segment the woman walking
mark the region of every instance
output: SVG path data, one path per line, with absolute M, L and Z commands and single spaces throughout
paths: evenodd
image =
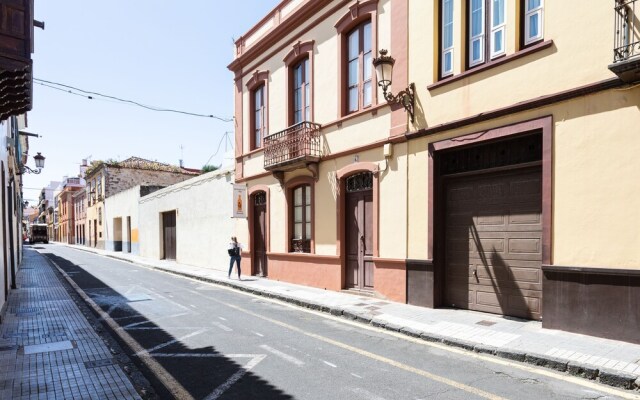
M 232 236 L 228 248 L 228 253 L 230 257 L 230 264 L 228 274 L 228 278 L 230 278 L 230 275 L 233 269 L 234 261 L 237 266 L 238 280 L 241 280 L 241 269 L 240 267 L 242 244 L 238 242 L 236 236 Z

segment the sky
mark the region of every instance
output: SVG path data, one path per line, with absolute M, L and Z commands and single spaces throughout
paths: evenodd
M 92 100 L 38 84 L 39 79 L 157 107 L 215 116 L 228 119 L 234 115 L 233 75 L 226 67 L 233 60 L 235 39 L 243 35 L 278 4 L 280 0 L 134 0 L 89 1 L 85 0 L 35 0 L 35 19 L 45 22 L 45 30 L 35 28 L 33 63 L 34 78 L 33 109 L 28 115 L 28 131 L 42 136 L 30 139 L 28 167 L 36 167 L 32 156 L 39 152 L 46 157 L 45 167 L 39 175 L 25 173 L 23 191 L 25 200 L 36 200 L 41 189 L 53 181 L 61 181 L 64 176 L 78 176 L 81 160 L 122 160 L 134 156 L 176 165 L 183 159 L 185 167 L 200 168 L 206 164 L 219 165 L 232 155 L 233 123 L 213 119 L 166 112 L 157 112 L 96 96 Z M 223 139 L 227 131 L 231 142 Z

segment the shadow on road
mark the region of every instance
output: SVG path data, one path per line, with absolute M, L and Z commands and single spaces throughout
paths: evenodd
M 136 329 L 123 330 L 144 349 L 158 349 L 149 353 L 150 358 L 170 374 L 170 380 L 157 376 L 157 368 L 151 367 L 142 361 L 115 332 L 111 332 L 151 383 L 160 398 L 172 399 L 180 391 L 172 390 L 171 377 L 195 399 L 292 399 L 292 397 L 247 369 L 260 360 L 252 357 L 230 358 L 219 352 L 213 347 L 190 348 L 181 343 L 178 339 L 149 320 L 128 304 L 143 300 L 133 300 L 115 290 L 79 266 L 66 259 L 52 253 L 42 252 L 42 254 L 54 262 L 71 277 L 74 282 L 106 313 L 122 327 L 134 325 Z

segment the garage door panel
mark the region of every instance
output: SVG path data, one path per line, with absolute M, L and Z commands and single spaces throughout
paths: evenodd
M 541 253 L 541 238 L 508 238 L 508 254 L 530 254 L 536 256 Z
M 539 169 L 537 171 L 488 174 L 451 180 L 446 185 L 445 254 L 447 261 L 445 268 L 446 289 L 445 294 L 445 303 L 454 304 L 458 307 L 528 318 L 539 318 L 541 299 L 542 222 L 541 215 L 541 177 Z M 460 304 L 463 292 L 468 292 L 469 303 L 466 308 Z
M 521 197 L 529 198 L 533 195 L 541 196 L 541 189 L 542 187 L 540 178 L 525 178 L 521 179 L 517 179 L 510 182 L 509 187 L 509 192 L 511 196 L 516 198 Z

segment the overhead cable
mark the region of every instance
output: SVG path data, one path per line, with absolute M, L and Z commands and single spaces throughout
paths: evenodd
M 167 108 L 148 105 L 143 104 L 136 101 L 126 99 L 104 94 L 97 92 L 89 91 L 72 86 L 42 79 L 34 78 L 34 82 L 46 87 L 58 90 L 63 92 L 93 100 L 95 96 L 101 97 L 119 102 L 131 104 L 153 111 L 177 113 L 192 116 L 216 119 L 225 122 L 232 122 L 234 118 L 225 118 L 209 114 L 203 114 L 184 111 Z

